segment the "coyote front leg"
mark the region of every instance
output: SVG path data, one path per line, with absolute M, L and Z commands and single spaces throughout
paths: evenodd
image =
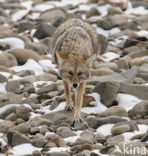
M 66 107 L 64 108 L 68 111 L 74 110 L 73 109 L 74 107 L 73 106 L 71 98 L 71 90 L 68 82 L 64 80 L 63 81 L 63 82 L 65 89 L 66 103 Z
M 81 82 L 78 88 L 76 89 L 75 94 L 75 107 L 74 118 L 74 122 L 78 122 L 82 120 L 81 117 L 81 110 L 83 102 L 83 95 L 85 88 L 86 82 Z

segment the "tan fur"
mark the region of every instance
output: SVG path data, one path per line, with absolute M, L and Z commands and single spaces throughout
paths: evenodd
M 83 95 L 85 90 L 86 80 L 90 78 L 91 74 L 90 68 L 96 56 L 99 52 L 99 48 L 100 46 L 98 40 L 98 36 L 96 32 L 91 25 L 82 21 L 83 20 L 75 19 L 71 19 L 62 24 L 56 31 L 53 36 L 52 53 L 53 53 L 54 61 L 57 63 L 59 71 L 59 75 L 61 76 L 65 88 L 66 102 L 66 110 L 72 110 L 74 106 L 73 106 L 71 98 L 71 87 L 72 85 L 75 89 L 75 96 L 74 121 L 80 121 L 81 119 L 81 110 L 83 99 Z

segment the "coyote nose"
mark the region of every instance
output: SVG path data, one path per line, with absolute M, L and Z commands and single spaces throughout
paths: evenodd
M 73 86 L 75 88 L 77 88 L 78 84 L 76 83 L 74 83 Z

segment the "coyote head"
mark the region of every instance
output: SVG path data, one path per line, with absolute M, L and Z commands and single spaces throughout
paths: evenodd
M 63 53 L 59 51 L 56 52 L 59 61 L 58 62 L 59 72 L 62 79 L 67 81 L 75 88 L 77 88 L 79 86 L 80 82 L 82 82 L 90 78 L 91 74 L 90 69 L 90 67 L 95 57 L 95 54 L 93 54 L 84 58 L 77 56 L 73 56 L 69 57 Z

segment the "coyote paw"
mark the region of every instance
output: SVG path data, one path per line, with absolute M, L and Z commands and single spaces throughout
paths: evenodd
M 67 106 L 66 104 L 65 110 L 68 111 L 73 111 L 74 110 L 74 106 L 73 105 L 69 105 Z
M 83 119 L 80 117 L 78 118 L 74 118 L 73 122 L 71 126 L 74 127 L 74 125 L 81 122 L 82 123 L 83 123 Z

